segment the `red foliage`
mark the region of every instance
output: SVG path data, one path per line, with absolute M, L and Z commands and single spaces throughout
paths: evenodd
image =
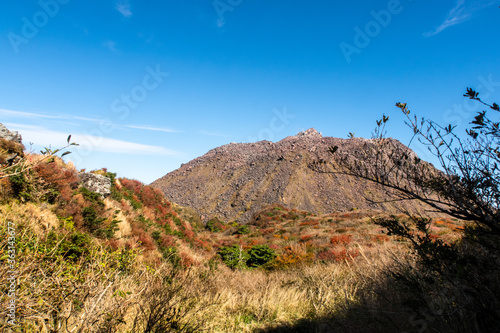
M 333 236 L 330 240 L 331 243 L 335 245 L 339 245 L 341 244 L 345 245 L 349 244 L 352 240 L 352 235 L 348 234 L 347 235 L 343 235 Z
M 372 237 L 372 241 L 380 243 L 386 242 L 390 240 L 389 236 L 385 235 L 373 235 Z
M 319 221 L 310 220 L 300 223 L 301 226 L 315 225 L 319 225 Z
M 429 234 L 429 238 L 432 240 L 436 240 L 440 237 L 437 235 L 433 234 Z
M 176 245 L 176 242 L 174 237 L 169 235 L 163 235 L 161 236 L 160 245 L 166 248 L 173 247 Z
M 194 259 L 188 254 L 184 252 L 181 252 L 180 255 L 182 265 L 187 268 L 191 267 L 194 263 Z
M 205 249 L 203 250 L 210 251 L 211 249 L 211 244 L 208 240 L 199 238 L 195 238 L 194 241 L 195 245 L 200 248 Z
M 222 239 L 218 241 L 217 244 L 218 247 L 231 246 L 233 245 L 233 241 L 229 240 L 226 240 Z
M 114 239 L 110 239 L 112 240 L 108 240 L 107 243 L 112 250 L 115 251 L 119 248 L 119 241 Z
M 120 181 L 123 186 L 127 189 L 131 191 L 135 194 L 139 194 L 143 186 L 144 185 L 140 182 L 136 180 L 127 179 L 125 178 L 121 178 Z
M 306 242 L 312 238 L 312 235 L 303 235 L 305 236 L 301 236 L 300 239 L 301 242 Z
M 336 262 L 342 261 L 351 260 L 359 256 L 359 252 L 358 250 L 352 251 L 347 251 L 346 249 L 340 250 L 342 251 L 337 251 L 333 249 L 329 249 L 331 250 L 324 251 L 317 254 L 317 259 L 323 261 L 338 261 Z
M 270 234 L 274 233 L 275 229 L 273 228 L 270 228 L 266 229 L 262 229 L 261 231 L 263 235 Z
M 64 165 L 57 162 L 51 163 L 42 163 L 38 165 L 34 168 L 35 173 L 47 183 L 46 186 L 56 189 L 60 194 L 60 200 L 68 203 L 71 199 L 72 193 L 72 189 L 75 188 L 79 180 L 75 170 L 67 169 Z
M 155 243 L 151 236 L 138 224 L 136 223 L 132 223 L 131 226 L 131 231 L 132 235 L 136 236 L 141 243 L 141 246 L 145 248 L 147 250 L 152 250 L 156 248 Z
M 269 247 L 270 248 L 274 250 L 278 250 L 280 247 L 276 244 L 270 244 Z

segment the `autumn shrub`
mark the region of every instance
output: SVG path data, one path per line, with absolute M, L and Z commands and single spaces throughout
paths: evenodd
M 358 250 L 350 251 L 346 249 L 338 250 L 332 249 L 331 249 L 324 251 L 320 252 L 316 255 L 318 260 L 327 262 L 328 261 L 337 261 L 337 262 L 341 261 L 352 260 L 358 256 L 360 254 Z
M 306 242 L 312 239 L 313 236 L 311 235 L 304 235 L 300 237 L 300 242 Z
M 294 267 L 313 263 L 314 259 L 314 253 L 308 252 L 306 247 L 304 244 L 288 245 L 283 249 L 283 253 L 279 255 L 271 262 L 265 268 L 272 269 L 288 269 Z
M 274 233 L 275 229 L 273 228 L 266 228 L 268 229 L 262 229 L 261 232 L 264 236 L 265 235 Z
M 336 245 L 346 245 L 352 242 L 352 235 L 348 234 L 347 235 L 343 234 L 342 235 L 334 236 L 330 238 L 330 243 Z
M 383 243 L 389 241 L 390 239 L 390 237 L 386 235 L 372 235 L 371 240 L 378 243 Z
M 307 221 L 305 221 L 299 224 L 302 226 L 310 226 L 319 225 L 319 221 L 309 220 Z
M 212 232 L 221 232 L 225 230 L 225 226 L 223 222 L 216 218 L 212 218 L 206 222 L 205 227 L 208 230 Z

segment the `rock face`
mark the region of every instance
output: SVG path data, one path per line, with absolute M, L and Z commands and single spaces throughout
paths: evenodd
M 0 166 L 6 165 L 10 165 L 18 163 L 24 155 L 24 146 L 22 143 L 22 139 L 21 135 L 17 132 L 8 130 L 4 125 L 0 123 Z
M 360 149 L 364 149 L 373 141 L 359 138 L 345 139 L 324 137 L 314 129 L 309 129 L 294 136 L 288 137 L 278 142 L 262 141 L 254 143 L 233 143 L 213 149 L 204 155 L 185 164 L 178 169 L 153 182 L 151 185 L 162 190 L 168 199 L 183 206 L 188 206 L 196 209 L 204 219 L 215 217 L 228 221 L 248 222 L 254 214 L 268 205 L 277 203 L 289 208 L 295 208 L 320 214 L 353 209 L 379 209 L 387 211 L 396 211 L 400 203 L 387 204 L 376 204 L 365 199 L 367 195 L 380 199 L 385 198 L 385 191 L 378 185 L 341 174 L 315 172 L 310 167 L 313 162 L 322 160 L 334 163 L 332 155 L 327 151 L 330 146 L 338 146 L 342 150 L 354 153 Z M 404 146 L 394 139 L 394 144 Z
M 1 122 L 0 124 L 0 138 L 18 143 L 18 144 L 22 144 L 22 136 L 16 131 L 11 131 L 6 128 Z
M 80 173 L 79 176 L 81 185 L 91 191 L 98 193 L 104 197 L 110 196 L 111 192 L 111 180 L 107 177 L 91 173 Z

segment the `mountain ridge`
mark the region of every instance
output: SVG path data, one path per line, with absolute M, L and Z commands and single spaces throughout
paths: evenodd
M 408 203 L 384 203 L 376 204 L 365 199 L 368 194 L 381 199 L 385 197 L 386 190 L 368 181 L 333 173 L 318 173 L 309 167 L 316 161 L 332 161 L 332 156 L 329 152 L 330 147 L 337 146 L 346 151 L 355 153 L 358 149 L 366 149 L 373 143 L 373 139 L 352 138 L 348 139 L 324 137 L 316 129 L 312 128 L 293 136 L 289 136 L 277 142 L 263 141 L 252 143 L 232 143 L 215 148 L 185 164 L 150 184 L 161 190 L 168 199 L 181 205 L 191 207 L 198 211 L 204 220 L 214 217 L 246 223 L 259 211 L 271 204 L 281 204 L 288 208 L 295 208 L 319 214 L 356 209 L 376 209 L 395 212 L 401 209 L 412 209 L 421 208 Z M 393 145 L 405 146 L 395 139 L 389 139 Z M 408 151 L 415 155 L 410 149 L 406 147 Z

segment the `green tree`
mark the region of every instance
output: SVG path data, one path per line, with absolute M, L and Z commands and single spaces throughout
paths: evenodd
M 231 269 L 242 268 L 246 267 L 247 260 L 249 259 L 248 253 L 241 248 L 243 247 L 236 245 L 231 246 L 226 246 L 219 248 L 218 254 L 221 258 L 224 263 Z

